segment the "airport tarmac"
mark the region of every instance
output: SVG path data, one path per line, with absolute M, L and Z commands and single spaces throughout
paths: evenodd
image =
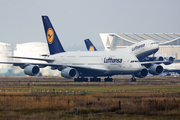
M 29 82 L 32 83 L 30 82 L 38 83 L 36 82 L 41 83 L 51 83 L 56 82 L 54 83 L 59 82 L 72 82 L 70 83 L 74 82 L 74 79 L 68 79 L 61 77 L 37 77 L 33 76 L 33 77 L 26 76 L 24 77 L 0 77 L 0 82 L 17 82 L 15 83 L 19 82 L 19 83 L 23 82 L 27 83 Z M 148 82 L 155 83 L 180 83 L 180 77 L 174 77 L 158 76 L 147 76 L 149 77 L 141 78 L 137 78 L 137 81 L 135 82 L 140 83 L 138 82 L 143 83 L 141 82 L 145 83 L 147 82 L 150 83 Z M 130 82 L 131 76 L 116 76 L 118 77 L 114 76 L 116 77 L 111 77 L 113 78 L 113 82 Z M 101 80 L 101 82 L 104 82 L 104 77 L 102 77 Z M 91 80 L 87 81 L 90 82 L 90 81 Z

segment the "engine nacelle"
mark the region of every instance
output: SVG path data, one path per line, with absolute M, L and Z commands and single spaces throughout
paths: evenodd
M 167 61 L 169 62 L 167 63 L 163 63 L 166 65 L 172 64 L 174 62 L 175 58 L 171 56 L 168 56 L 163 58 Z
M 64 68 L 61 72 L 61 76 L 65 77 L 66 78 L 72 78 L 77 77 L 75 76 L 79 73 L 76 71 L 76 69 L 68 67 L 66 68 Z
M 157 58 L 156 56 L 154 60 L 157 61 L 163 61 L 165 59 L 161 56 L 157 56 Z
M 136 77 L 141 78 L 142 78 L 146 77 L 148 74 L 148 70 L 145 68 L 141 68 L 143 69 L 139 72 L 133 75 Z
M 158 75 L 162 73 L 163 71 L 163 67 L 161 65 L 155 64 L 151 66 L 150 66 L 148 70 L 150 74 L 154 75 Z
M 34 76 L 38 74 L 40 70 L 38 66 L 34 65 L 29 65 L 24 68 L 24 73 L 27 75 Z

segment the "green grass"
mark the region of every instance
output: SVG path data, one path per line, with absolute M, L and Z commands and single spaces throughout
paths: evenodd
M 32 83 L 28 86 L 27 84 L 23 84 L 13 85 L 13 83 L 9 85 L 0 86 L 2 91 L 6 90 L 10 91 L 14 90 L 15 91 L 19 90 L 20 91 L 26 91 L 33 90 L 31 91 L 40 90 L 51 90 L 55 89 L 57 91 L 78 91 L 84 91 L 86 90 L 88 92 L 105 92 L 113 90 L 114 93 L 116 89 L 119 93 L 120 90 L 124 92 L 125 89 L 126 91 L 127 92 L 172 92 L 172 93 L 176 92 L 176 93 L 180 92 L 180 88 L 178 83 L 176 84 L 161 84 L 153 85 L 149 83 L 144 84 L 138 83 L 126 83 L 128 84 L 122 83 L 48 83 L 50 84 L 40 83 L 42 84 L 36 83 L 32 84 Z
M 134 120 L 156 120 L 163 119 L 163 120 L 174 119 L 172 120 L 180 119 L 179 114 L 179 108 L 174 108 L 172 107 L 177 104 L 180 97 L 180 83 L 178 83 L 180 79 L 176 78 L 172 80 L 176 82 L 171 82 L 170 78 L 160 77 L 155 77 L 154 81 L 153 78 L 140 79 L 135 83 L 128 82 L 130 77 L 115 78 L 116 82 L 108 83 L 103 82 L 99 83 L 97 82 L 91 83 L 81 82 L 77 83 L 71 82 L 61 82 L 67 80 L 65 79 L 56 77 L 40 78 L 33 77 L 29 78 L 7 78 L 5 77 L 0 80 L 30 80 L 28 79 L 37 80 L 57 80 L 58 82 L 51 83 L 31 82 L 30 84 L 21 82 L 16 83 L 0 82 L 0 86 L 1 90 L 8 90 L 9 92 L 0 92 L 1 94 L 0 98 L 1 102 L 0 118 L 9 119 L 28 119 L 30 116 L 30 119 L 47 119 L 86 120 L 93 119 L 91 120 L 107 119 L 107 120 L 111 119 L 116 120 L 116 119 L 129 120 L 133 119 Z M 37 90 L 51 90 L 55 89 L 57 93 L 60 91 L 65 92 L 66 90 L 71 92 L 74 91 L 76 92 L 81 91 L 82 94 L 55 94 L 51 93 L 46 95 L 40 92 L 37 94 L 30 94 Z M 78 114 L 74 114 L 74 107 L 78 107 Z M 119 100 L 122 105 L 122 110 L 119 110 L 118 105 Z M 13 88 L 14 91 L 20 90 L 20 92 L 11 92 Z M 164 111 L 161 110 L 164 106 L 167 107 Z M 151 82 L 138 82 L 140 81 L 146 81 L 148 80 Z M 83 94 L 86 89 L 88 94 Z M 68 107 L 68 100 L 70 100 L 70 104 Z M 119 93 L 114 93 L 117 89 Z M 67 81 L 73 81 L 71 78 Z M 24 94 L 15 94 L 22 92 Z M 7 108 L 3 109 L 5 105 Z M 124 92 L 120 93 L 120 91 L 121 90 Z M 15 108 L 11 107 L 12 104 Z M 33 92 L 29 92 L 30 89 Z M 169 101 L 166 103 L 163 101 Z M 151 102 L 155 104 L 151 105 Z M 5 93 L 6 96 L 2 95 Z M 25 104 L 27 106 L 24 108 Z M 172 109 L 171 111 L 170 107 L 174 109 Z M 106 91 L 109 90 L 109 93 Z M 110 91 L 113 90 L 113 93 Z M 126 93 L 123 91 L 126 90 Z

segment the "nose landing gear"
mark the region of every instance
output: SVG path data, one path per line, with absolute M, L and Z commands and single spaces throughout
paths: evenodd
M 131 79 L 131 82 L 136 82 L 136 77 L 135 79 L 134 74 Z

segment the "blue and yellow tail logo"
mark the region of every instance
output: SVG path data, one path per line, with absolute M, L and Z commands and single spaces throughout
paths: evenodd
M 95 51 L 94 46 L 90 46 L 89 49 L 89 51 Z
M 49 28 L 47 31 L 47 40 L 49 44 L 52 44 L 54 39 L 54 32 L 52 28 Z

